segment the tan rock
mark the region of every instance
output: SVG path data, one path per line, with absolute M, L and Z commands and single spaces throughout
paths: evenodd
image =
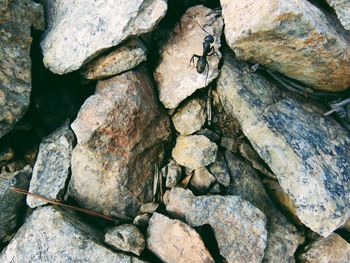
M 208 189 L 215 181 L 216 183 L 216 178 L 209 172 L 207 168 L 203 167 L 198 167 L 200 168 L 195 169 L 190 181 L 190 185 L 199 191 L 204 191 Z

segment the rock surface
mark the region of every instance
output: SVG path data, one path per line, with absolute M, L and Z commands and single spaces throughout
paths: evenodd
M 176 186 L 180 181 L 181 180 L 182 172 L 181 168 L 172 158 L 165 168 L 166 170 L 165 172 L 166 176 L 166 187 L 169 188 Z
M 202 192 L 203 191 L 207 190 L 215 181 L 216 183 L 216 179 L 205 167 L 202 167 L 195 169 L 190 181 L 190 185 L 197 190 Z
M 170 134 L 169 127 L 169 119 L 157 104 L 153 88 L 150 80 L 144 72 L 139 71 L 130 71 L 107 80 L 99 82 L 96 90 L 96 94 L 87 99 L 81 109 L 76 119 L 72 124 L 72 128 L 77 137 L 78 144 L 73 151 L 72 158 L 72 176 L 69 186 L 69 193 L 81 206 L 109 214 L 112 210 L 124 215 L 135 216 L 141 204 L 151 201 L 153 194 L 153 178 L 155 166 L 162 158 L 165 142 Z
M 80 1 L 65 1 L 54 0 L 50 1 L 46 1 L 46 5 L 48 25 L 41 45 L 44 56 L 44 64 L 53 72 L 59 74 L 64 74 L 79 69 L 82 65 L 90 60 L 106 49 L 117 45 L 130 36 L 139 35 L 152 30 L 163 17 L 167 10 L 167 2 L 163 0 L 106 0 L 82 2 Z
M 350 2 L 347 0 L 326 0 L 335 10 L 340 21 L 344 27 L 345 29 L 350 31 Z
M 212 142 L 203 135 L 192 135 L 190 136 L 179 136 L 177 139 L 176 144 L 172 152 L 172 156 L 177 163 L 188 168 L 193 169 L 206 166 L 214 162 L 216 158 L 217 150 L 218 148 L 216 144 Z
M 220 47 L 220 40 L 223 24 L 222 18 L 215 13 L 214 11 L 203 6 L 196 6 L 187 10 L 176 27 L 166 43 L 163 46 L 161 50 L 161 58 L 160 63 L 155 72 L 155 79 L 158 85 L 160 99 L 166 108 L 176 108 L 178 104 L 197 90 L 204 87 L 219 75 L 218 64 L 222 54 L 218 50 Z M 217 54 L 207 58 L 210 69 L 206 68 L 202 74 L 198 73 L 195 68 L 190 67 L 189 63 L 193 54 L 202 55 L 203 49 L 203 41 L 207 34 L 196 24 L 196 22 L 215 38 L 213 45 Z
M 318 238 L 315 242 L 311 244 L 306 247 L 304 252 L 300 256 L 300 262 L 303 263 L 345 263 L 350 261 L 350 244 L 348 243 L 337 234 L 333 233 L 327 238 Z
M 222 12 L 225 23 L 225 37 L 229 46 L 235 51 L 236 56 L 241 59 L 264 65 L 273 70 L 278 71 L 292 78 L 300 81 L 316 89 L 334 91 L 344 90 L 350 86 L 350 39 L 347 33 L 337 25 L 335 19 L 328 17 L 318 8 L 306 0 L 294 0 L 290 1 L 276 0 L 255 0 L 241 1 L 221 0 Z
M 203 226 L 208 223 L 212 228 L 216 238 L 221 255 L 226 259 L 228 263 L 235 262 L 246 263 L 261 262 L 264 256 L 267 238 L 267 232 L 265 227 L 266 221 L 265 215 L 258 209 L 246 201 L 237 196 L 201 196 L 195 197 L 190 190 L 186 190 L 181 188 L 172 188 L 167 197 L 166 204 L 166 208 L 168 212 L 177 217 L 185 218 L 186 223 L 193 227 Z
M 223 155 L 221 152 L 217 152 L 217 157 L 214 163 L 212 163 L 209 167 L 209 171 L 214 175 L 218 182 L 226 187 L 230 184 L 230 174 L 228 169 L 227 164 Z
M 35 165 L 34 165 L 32 177 L 30 183 L 29 192 L 39 195 L 51 200 L 62 199 L 65 191 L 66 184 L 70 174 L 71 158 L 75 137 L 69 126 L 69 122 L 66 122 L 65 124 L 43 140 L 40 146 L 39 151 Z M 46 202 L 31 196 L 27 196 L 27 204 L 32 208 L 46 204 Z
M 143 235 L 137 227 L 131 224 L 123 224 L 110 229 L 106 232 L 105 237 L 105 242 L 119 250 L 125 251 L 126 252 L 130 252 L 139 256 L 145 247 L 145 239 Z
M 146 47 L 140 39 L 134 38 L 119 46 L 110 51 L 109 53 L 99 57 L 88 64 L 84 69 L 84 77 L 88 79 L 99 79 L 108 77 L 113 76 L 133 68 L 139 64 L 147 59 L 146 55 L 147 51 Z
M 221 101 L 227 112 L 235 116 L 240 122 L 242 130 L 254 148 L 275 174 L 284 192 L 288 194 L 295 204 L 299 219 L 309 228 L 325 237 L 329 235 L 346 221 L 350 214 L 350 154 L 349 150 L 350 144 L 350 138 L 348 132 L 332 119 L 322 117 L 321 109 L 292 97 L 278 98 L 270 94 L 278 94 L 278 89 L 271 83 L 257 74 L 250 73 L 244 69 L 244 65 L 235 61 L 227 54 L 218 82 L 218 90 Z
M 188 263 L 201 262 L 205 263 L 214 262 L 214 261 L 204 244 L 200 236 L 193 228 L 178 220 L 173 220 L 159 213 L 155 213 L 150 220 L 149 226 L 147 230 L 147 247 L 154 253 L 164 262 L 171 262 Z
M 19 194 L 12 191 L 10 187 L 15 187 L 23 189 L 28 189 L 30 178 L 31 172 L 32 170 L 30 166 L 26 166 L 23 170 L 15 172 L 7 173 L 1 173 L 0 176 L 0 234 L 0 245 L 2 241 L 3 242 L 9 241 L 17 225 L 20 215 L 21 210 L 25 204 L 25 195 Z
M 31 35 L 31 28 L 32 24 L 36 29 L 43 29 L 43 9 L 41 5 L 29 0 L 16 0 L 12 1 L 1 2 L 0 7 L 0 98 L 0 138 L 10 131 L 15 123 L 24 115 L 30 103 L 31 85 L 31 68 L 30 49 L 32 40 Z
M 130 263 L 135 261 L 134 257 L 111 251 L 99 243 L 100 236 L 96 230 L 78 220 L 76 215 L 50 206 L 46 206 L 35 210 L 26 221 L 24 225 L 19 230 L 8 246 L 4 249 L 0 255 L 0 262 L 6 263 L 15 262 L 21 263 L 54 262 L 60 263 L 71 262 L 113 262 Z

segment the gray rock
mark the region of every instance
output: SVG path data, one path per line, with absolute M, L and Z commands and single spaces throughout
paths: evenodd
M 274 205 L 267 194 L 263 185 L 254 169 L 246 162 L 245 162 L 230 152 L 228 150 L 225 155 L 230 173 L 232 177 L 231 183 L 227 189 L 227 194 L 234 195 L 238 195 L 252 204 L 256 207 L 263 211 L 267 218 L 267 245 L 263 262 L 286 262 L 290 263 L 295 262 L 294 255 L 297 248 L 301 240 L 301 236 L 293 225 L 289 223 L 287 219 Z
M 138 71 L 130 71 L 98 83 L 96 94 L 87 99 L 78 114 L 77 118 L 71 125 L 77 137 L 78 144 L 73 151 L 72 158 L 72 176 L 69 186 L 69 195 L 79 202 L 81 206 L 108 214 L 113 211 L 131 217 L 135 216 L 141 204 L 151 201 L 153 196 L 153 179 L 155 166 L 163 159 L 164 145 L 170 134 L 169 125 L 170 121 L 163 110 L 158 105 L 150 78 L 140 70 Z
M 145 247 L 145 239 L 143 235 L 137 227 L 131 224 L 123 224 L 110 229 L 106 232 L 105 237 L 105 242 L 110 245 L 119 250 L 125 251 L 126 252 L 130 252 L 139 256 Z
M 227 164 L 223 155 L 221 152 L 217 152 L 217 157 L 214 163 L 213 163 L 208 167 L 210 172 L 214 175 L 218 182 L 226 187 L 230 184 L 230 174 L 228 169 Z
M 156 212 L 152 217 L 147 231 L 147 247 L 154 253 L 164 262 L 194 263 L 197 262 L 209 263 L 214 261 L 204 244 L 200 236 L 193 228 L 178 220 L 173 220 Z
M 200 130 L 206 121 L 205 102 L 204 100 L 195 99 L 191 100 L 182 107 L 172 116 L 172 120 L 175 128 L 181 135 L 189 135 L 195 132 Z
M 186 98 L 199 89 L 204 87 L 219 75 L 218 64 L 222 54 L 217 50 L 221 47 L 220 40 L 223 24 L 222 18 L 210 9 L 203 6 L 196 6 L 187 10 L 165 44 L 163 46 L 160 53 L 161 56 L 160 63 L 155 72 L 155 79 L 158 85 L 160 99 L 166 108 L 175 108 Z M 210 34 L 216 39 L 213 44 L 217 55 L 209 56 L 208 61 L 210 69 L 206 68 L 202 74 L 199 74 L 194 67 L 189 66 L 190 58 L 195 54 L 201 56 L 203 51 L 203 41 L 207 34 L 196 24 L 196 22 L 200 25 Z
M 30 49 L 32 40 L 31 35 L 31 28 L 32 24 L 36 29 L 43 29 L 43 9 L 41 5 L 29 0 L 13 0 L 0 3 L 0 15 L 1 19 L 0 26 L 0 72 L 0 138 L 10 131 L 15 123 L 24 115 L 30 103 L 31 83 L 31 68 Z
M 235 262 L 245 263 L 246 262 L 261 262 L 263 258 L 267 240 L 266 221 L 265 215 L 258 209 L 238 196 L 194 196 L 191 191 L 180 188 L 173 188 L 168 194 L 166 200 L 166 207 L 167 211 L 176 217 L 183 218 L 191 227 L 196 227 L 208 224 L 212 227 L 216 238 L 221 255 L 225 258 L 228 263 Z
M 181 180 L 182 172 L 181 168 L 172 158 L 166 167 L 165 166 L 166 172 L 166 187 L 169 188 L 176 186 L 180 181 Z
M 205 136 L 210 140 L 214 142 L 218 142 L 220 139 L 220 135 L 217 133 L 213 131 L 208 129 L 209 128 L 205 128 L 203 129 L 202 129 L 195 134 L 198 135 L 203 135 Z
M 108 0 L 81 2 L 82 1 L 66 1 L 52 0 L 46 2 L 47 17 L 48 25 L 41 45 L 44 56 L 43 60 L 46 67 L 56 74 L 64 74 L 78 69 L 84 64 L 105 50 L 109 48 L 117 45 L 128 37 L 142 34 L 151 31 L 164 16 L 167 10 L 167 2 L 163 0 L 145 0 L 141 1 L 131 0 Z
M 55 262 L 59 263 L 74 262 L 112 262 L 129 263 L 134 262 L 134 257 L 111 251 L 102 245 L 99 241 L 101 237 L 97 231 L 79 220 L 76 215 L 50 206 L 46 206 L 35 210 L 26 221 L 9 244 L 0 255 L 0 262 L 7 263 L 13 262 L 24 263 Z
M 204 167 L 200 167 L 196 169 L 195 169 L 190 181 L 190 185 L 198 191 L 206 191 L 215 181 L 216 183 L 216 178 Z
M 230 137 L 222 137 L 220 141 L 220 145 L 221 147 L 230 151 L 234 153 L 238 152 L 237 151 L 238 145 L 237 139 Z
M 346 29 L 350 31 L 350 1 L 348 0 L 326 0 L 335 10 L 340 21 L 344 27 Z
M 244 70 L 244 66 L 227 55 L 218 81 L 218 91 L 223 105 L 227 112 L 235 116 L 240 122 L 242 130 L 254 148 L 275 174 L 284 192 L 288 194 L 297 208 L 296 212 L 301 221 L 312 230 L 326 237 L 345 222 L 350 214 L 350 150 L 350 138 L 347 131 L 331 118 L 324 118 L 320 109 L 313 105 L 287 95 L 283 98 L 278 98 L 270 94 L 278 94 L 278 90 L 273 84 L 257 74 L 250 73 Z
M 64 195 L 66 185 L 70 174 L 71 158 L 75 137 L 69 126 L 68 120 L 63 126 L 55 131 L 49 136 L 44 138 L 40 145 L 38 157 L 33 169 L 33 174 L 30 183 L 29 192 L 39 195 L 51 200 L 62 199 Z M 27 196 L 27 204 L 32 208 L 46 204 L 46 202 L 31 196 Z
M 0 226 L 0 243 L 5 242 L 10 240 L 17 226 L 18 220 L 20 216 L 21 209 L 25 206 L 25 195 L 13 192 L 10 187 L 15 187 L 23 189 L 28 189 L 30 178 L 31 173 L 32 169 L 28 164 L 23 170 L 15 172 L 5 173 L 0 173 Z
M 344 90 L 350 86 L 350 40 L 347 32 L 338 25 L 336 19 L 329 17 L 314 5 L 306 0 L 291 1 L 277 0 L 255 0 L 241 1 L 221 0 L 222 12 L 225 23 L 225 37 L 229 46 L 233 49 L 238 58 L 263 65 L 273 70 L 278 71 L 309 86 L 319 90 L 338 91 Z
M 160 204 L 153 202 L 149 202 L 151 203 L 146 203 L 141 205 L 140 209 L 140 213 L 148 213 L 152 214 L 153 213 L 158 209 L 159 205 Z
M 147 49 L 141 40 L 133 38 L 125 43 L 112 49 L 109 53 L 99 57 L 88 64 L 84 69 L 84 77 L 88 79 L 99 79 L 108 77 L 113 76 L 133 68 L 139 64 L 147 59 L 146 52 L 147 54 Z
M 9 161 L 14 157 L 14 150 L 10 147 L 7 145 L 2 145 L 0 149 L 0 165 L 1 165 L 8 162 Z
M 139 214 L 141 215 L 137 215 L 134 219 L 133 224 L 139 227 L 148 227 L 149 221 L 151 216 L 149 215 L 151 214 Z
M 193 169 L 206 166 L 214 162 L 216 158 L 217 150 L 217 145 L 202 135 L 192 135 L 188 136 L 179 136 L 177 139 L 176 144 L 172 152 L 172 156 L 178 164 Z

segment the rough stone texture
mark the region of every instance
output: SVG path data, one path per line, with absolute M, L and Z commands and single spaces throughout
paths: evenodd
M 201 196 L 195 197 L 190 190 L 186 190 L 181 188 L 174 188 L 168 193 L 166 203 L 166 208 L 168 212 L 177 217 L 184 218 L 187 224 L 193 227 L 196 227 L 208 224 L 212 227 L 216 238 L 221 255 L 226 259 L 228 263 L 235 262 L 246 263 L 261 262 L 263 258 L 267 240 L 267 232 L 265 227 L 266 221 L 265 215 L 258 209 L 238 196 Z
M 191 176 L 190 184 L 192 187 L 199 191 L 204 191 L 208 189 L 215 181 L 216 183 L 216 179 L 205 167 L 201 167 L 196 169 L 195 169 L 192 178 Z
M 290 263 L 295 262 L 294 254 L 301 240 L 301 237 L 294 226 L 288 222 L 287 218 L 277 209 L 269 198 L 262 183 L 253 168 L 249 164 L 227 150 L 225 156 L 232 178 L 231 183 L 227 189 L 227 194 L 240 196 L 264 212 L 267 218 L 267 245 L 263 262 L 272 262 L 270 263 L 285 262 Z
M 149 223 L 150 217 L 152 217 L 148 214 L 139 214 L 141 215 L 137 215 L 134 219 L 133 224 L 140 227 L 147 227 Z
M 62 199 L 68 178 L 70 174 L 71 158 L 75 137 L 69 126 L 69 122 L 66 122 L 63 126 L 55 131 L 50 135 L 48 137 L 44 138 L 40 145 L 38 157 L 33 169 L 33 174 L 30 183 L 29 192 L 37 194 L 52 200 L 58 199 Z M 46 202 L 31 196 L 27 196 L 27 204 L 32 208 L 46 204 Z
M 290 77 L 300 81 L 316 89 L 334 91 L 344 90 L 350 86 L 350 37 L 336 22 L 336 20 L 326 16 L 321 10 L 306 0 L 293 0 L 289 1 L 279 0 L 255 0 L 241 1 L 221 0 L 222 12 L 225 23 L 225 36 L 228 44 L 239 58 L 264 65 L 273 70 L 278 71 Z
M 80 1 L 66 1 L 52 0 L 46 2 L 47 15 L 48 25 L 41 45 L 44 56 L 44 64 L 53 72 L 59 74 L 67 73 L 78 69 L 85 63 L 103 51 L 120 43 L 128 37 L 142 34 L 152 30 L 164 16 L 167 10 L 167 2 L 163 0 L 106 0 L 82 2 Z
M 132 39 L 121 45 L 115 48 L 108 53 L 90 62 L 84 69 L 84 77 L 88 79 L 99 79 L 108 77 L 116 75 L 122 72 L 126 71 L 135 67 L 139 64 L 147 59 L 146 55 L 147 51 L 146 47 L 141 40 L 137 39 Z
M 131 224 L 123 224 L 110 229 L 106 232 L 105 237 L 105 242 L 119 250 L 125 251 L 126 252 L 130 252 L 139 256 L 145 247 L 145 239 L 143 235 L 137 227 Z
M 350 262 L 350 244 L 348 243 L 338 235 L 336 233 L 332 233 L 328 238 L 320 238 L 311 244 L 306 247 L 304 252 L 300 256 L 300 262 L 303 263 L 345 263 Z
M 225 56 L 225 60 L 218 83 L 218 91 L 223 105 L 227 112 L 234 115 L 240 122 L 242 130 L 254 148 L 275 174 L 284 192 L 288 194 L 296 206 L 298 216 L 305 225 L 314 231 L 326 237 L 346 221 L 350 213 L 350 150 L 350 138 L 348 132 L 332 119 L 322 117 L 322 111 L 310 103 L 288 96 L 278 98 L 270 94 L 278 94 L 277 88 L 258 74 L 249 73 L 243 65 L 234 60 L 229 56 Z
M 134 262 L 134 257 L 111 251 L 99 243 L 100 236 L 96 230 L 78 220 L 76 215 L 50 206 L 46 206 L 35 210 L 26 221 L 9 244 L 0 255 L 0 262 L 6 263 L 15 262 L 22 263 L 55 262 L 59 263 L 74 262 L 112 262 L 129 263 Z
M 206 120 L 205 104 L 204 100 L 194 99 L 191 100 L 182 107 L 172 116 L 172 120 L 176 130 L 182 135 L 189 135 L 195 132 L 200 130 L 204 124 Z
M 203 6 L 196 6 L 187 10 L 169 38 L 160 51 L 161 55 L 160 63 L 155 72 L 155 79 L 158 85 L 160 99 L 166 108 L 176 108 L 178 104 L 197 90 L 204 87 L 219 75 L 218 64 L 222 54 L 218 50 L 220 47 L 220 38 L 222 31 L 223 23 L 222 18 L 218 16 L 214 11 Z M 189 63 L 193 54 L 202 55 L 203 51 L 203 40 L 207 35 L 196 23 L 200 25 L 210 34 L 215 37 L 214 46 L 217 55 L 209 56 L 207 59 L 210 69 L 206 68 L 202 75 L 197 72 L 195 67 L 190 67 Z
M 23 170 L 15 172 L 7 173 L 1 173 L 0 176 L 0 234 L 0 245 L 2 241 L 3 242 L 9 241 L 17 225 L 21 210 L 25 204 L 25 195 L 19 194 L 12 191 L 10 187 L 15 187 L 23 189 L 27 189 L 29 185 L 30 175 L 32 170 L 30 166 L 26 166 Z
M 180 181 L 181 180 L 182 172 L 181 168 L 172 158 L 166 167 L 166 187 L 169 188 L 176 186 Z
M 0 138 L 10 131 L 15 123 L 24 115 L 30 103 L 31 83 L 31 69 L 30 48 L 32 40 L 31 35 L 31 28 L 32 24 L 37 29 L 43 29 L 43 9 L 41 5 L 29 0 L 14 0 L 0 3 Z
M 148 213 L 152 214 L 153 213 L 158 209 L 159 205 L 160 204 L 153 202 L 149 202 L 151 203 L 146 203 L 141 205 L 140 209 L 140 213 Z
M 1 145 L 0 148 L 0 165 L 1 165 L 8 162 L 9 161 L 14 157 L 14 150 L 10 147 L 7 145 Z
M 218 182 L 226 187 L 230 184 L 230 174 L 224 157 L 222 153 L 221 152 L 217 152 L 217 157 L 214 163 L 212 163 L 209 167 L 210 172 L 214 175 Z
M 163 157 L 165 142 L 170 134 L 168 118 L 162 109 L 158 107 L 151 81 L 145 73 L 140 70 L 127 72 L 104 81 L 99 82 L 96 90 L 96 94 L 87 99 L 78 114 L 77 118 L 72 124 L 72 128 L 77 136 L 78 144 L 73 151 L 72 158 L 72 176 L 69 186 L 69 194 L 78 201 L 81 206 L 109 214 L 112 210 L 131 217 L 135 216 L 141 204 L 151 201 L 153 194 L 153 179 L 155 166 Z
M 156 212 L 150 220 L 149 226 L 147 230 L 147 247 L 154 253 L 164 262 L 195 263 L 193 262 L 204 263 L 215 262 L 206 248 L 200 236 L 193 228 L 178 220 L 173 220 Z
M 344 27 L 346 29 L 350 31 L 350 1 L 348 0 L 326 0 L 335 10 L 340 21 Z
M 214 162 L 216 158 L 217 150 L 218 148 L 216 144 L 212 142 L 203 135 L 193 135 L 189 136 L 179 136 L 177 139 L 176 144 L 172 152 L 172 156 L 178 164 L 193 169 L 206 166 Z

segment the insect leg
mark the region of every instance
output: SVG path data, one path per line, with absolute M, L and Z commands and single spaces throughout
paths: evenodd
M 201 57 L 199 55 L 193 54 L 193 55 L 190 60 L 189 67 L 194 63 L 194 58 L 200 59 L 199 58 Z

